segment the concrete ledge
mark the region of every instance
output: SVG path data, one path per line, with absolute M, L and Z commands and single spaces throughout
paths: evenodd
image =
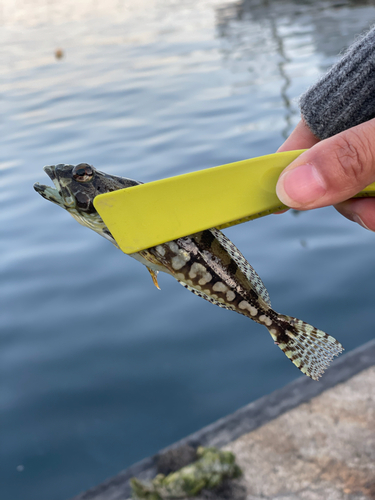
M 254 402 L 177 442 L 160 452 L 161 453 L 179 446 L 188 444 L 194 446 L 200 445 L 221 447 L 258 428 L 327 390 L 350 379 L 355 375 L 375 364 L 375 339 L 342 356 L 334 362 L 324 375 L 321 381 L 316 382 L 306 377 L 301 377 L 281 389 L 261 398 Z M 139 462 L 99 485 L 80 494 L 71 500 L 123 500 L 130 495 L 129 478 L 136 476 L 142 479 L 153 478 L 156 474 L 156 462 L 158 455 L 154 455 Z

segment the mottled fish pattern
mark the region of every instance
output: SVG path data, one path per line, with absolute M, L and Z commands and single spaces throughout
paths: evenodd
M 147 267 L 157 288 L 157 272 L 162 271 L 171 275 L 186 288 L 198 296 L 218 306 L 244 315 L 267 328 L 275 343 L 302 372 L 317 381 L 334 357 L 340 354 L 343 349 L 340 343 L 331 336 L 299 319 L 277 313 L 272 308 L 268 293 L 261 279 L 234 244 L 218 229 L 213 228 L 189 236 L 165 243 L 131 255 Z M 55 184 L 55 188 L 38 184 L 34 185 L 35 190 L 45 198 L 67 210 L 77 221 L 108 239 L 116 246 L 116 242 L 93 206 L 93 199 L 99 194 L 139 184 L 139 182 L 103 173 L 86 164 L 80 164 L 76 166 L 60 164 L 43 168 Z

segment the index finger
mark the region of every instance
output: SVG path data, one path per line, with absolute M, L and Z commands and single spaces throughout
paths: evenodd
M 320 141 L 311 131 L 302 118 L 291 134 L 286 140 L 280 147 L 276 152 L 281 152 L 302 149 L 308 149 Z

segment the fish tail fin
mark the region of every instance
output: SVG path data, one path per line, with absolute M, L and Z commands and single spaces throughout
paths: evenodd
M 318 380 L 335 356 L 337 356 L 343 351 L 343 347 L 336 339 L 322 331 L 296 318 L 284 315 L 278 315 L 279 323 L 276 329 L 274 326 L 269 328 L 270 333 L 275 342 L 290 360 L 305 374 L 314 380 Z

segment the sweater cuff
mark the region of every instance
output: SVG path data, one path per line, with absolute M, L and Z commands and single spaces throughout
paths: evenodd
M 335 64 L 329 71 L 300 98 L 300 106 L 303 117 L 313 134 L 320 139 L 325 139 L 354 126 L 369 120 L 375 117 L 375 26 L 367 33 L 351 45 L 340 61 Z

